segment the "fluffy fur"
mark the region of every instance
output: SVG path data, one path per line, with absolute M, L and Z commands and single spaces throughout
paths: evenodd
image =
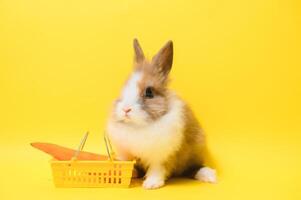
M 201 127 L 190 109 L 185 102 L 178 97 L 175 93 L 167 89 L 168 75 L 172 65 L 173 49 L 171 40 L 158 52 L 150 62 L 145 59 L 143 52 L 137 40 L 134 40 L 135 60 L 135 64 L 134 71 L 125 85 L 119 98 L 116 102 L 110 118 L 108 122 L 107 130 L 110 138 L 116 150 L 119 159 L 126 160 L 136 159 L 138 167 L 146 173 L 143 187 L 147 189 L 153 189 L 163 186 L 167 178 L 173 175 L 189 174 L 194 176 L 198 180 L 208 182 L 215 182 L 216 179 L 214 170 L 204 166 L 205 138 Z M 149 98 L 146 94 L 147 88 L 151 88 L 152 95 Z

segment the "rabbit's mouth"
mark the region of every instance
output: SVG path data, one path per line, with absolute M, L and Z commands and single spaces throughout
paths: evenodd
M 125 116 L 121 116 L 123 117 L 119 119 L 118 122 L 125 123 L 131 123 L 132 121 L 132 120 L 131 116 L 127 115 L 123 115 Z
M 130 126 L 140 126 L 138 127 L 147 125 L 151 122 L 148 120 L 143 120 L 140 118 L 136 118 L 133 116 L 127 115 L 126 117 L 125 115 L 115 121 L 119 122 L 118 123 Z
M 131 121 L 131 117 L 129 115 L 125 114 L 123 118 L 123 119 L 125 122 L 130 121 Z

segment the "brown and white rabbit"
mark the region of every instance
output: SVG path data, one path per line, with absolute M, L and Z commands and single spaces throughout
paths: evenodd
M 203 131 L 188 105 L 173 92 L 167 88 L 168 76 L 172 66 L 173 58 L 173 45 L 172 41 L 168 41 L 166 45 L 148 62 L 136 38 L 134 44 L 135 55 L 134 70 L 125 85 L 120 96 L 115 102 L 113 111 L 108 121 L 107 130 L 110 139 L 116 151 L 118 158 L 122 160 L 129 160 L 136 159 L 138 167 L 146 172 L 143 187 L 147 189 L 153 189 L 163 186 L 168 177 L 180 175 L 194 171 L 193 177 L 198 180 L 206 182 L 216 182 L 216 171 L 204 165 L 204 154 L 206 150 L 206 146 Z

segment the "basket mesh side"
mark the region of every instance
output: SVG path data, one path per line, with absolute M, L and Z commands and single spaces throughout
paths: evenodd
M 120 164 L 108 162 L 102 163 L 88 163 L 78 162 L 62 163 L 56 162 L 51 164 L 52 168 L 54 182 L 57 187 L 125 187 L 129 186 L 131 180 L 133 165 L 133 163 L 124 163 Z

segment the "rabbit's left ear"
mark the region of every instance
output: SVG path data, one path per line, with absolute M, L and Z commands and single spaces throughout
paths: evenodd
M 162 73 L 163 76 L 167 76 L 169 73 L 171 69 L 173 61 L 173 43 L 172 41 L 168 41 L 159 51 L 153 58 L 152 60 L 152 64 L 156 67 L 159 73 Z
M 134 59 L 136 63 L 139 63 L 144 61 L 145 57 L 142 49 L 137 39 L 135 38 L 133 41 L 133 45 L 135 54 Z

